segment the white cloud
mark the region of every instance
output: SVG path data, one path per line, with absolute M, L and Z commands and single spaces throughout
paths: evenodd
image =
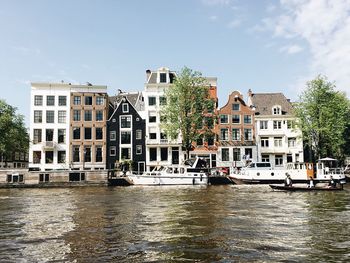
M 235 28 L 241 25 L 242 20 L 240 19 L 235 19 L 233 20 L 226 25 L 230 28 Z
M 212 21 L 215 21 L 219 18 L 217 16 L 213 15 L 208 18 Z
M 300 52 L 304 49 L 301 46 L 297 45 L 286 45 L 288 46 L 284 46 L 279 49 L 280 51 L 281 52 L 289 54 L 295 54 Z
M 296 39 L 305 41 L 309 47 L 312 59 L 309 63 L 309 73 L 305 76 L 301 76 L 300 79 L 311 79 L 320 74 L 326 75 L 330 81 L 336 81 L 337 88 L 347 91 L 349 96 L 350 86 L 350 0 L 280 0 L 280 8 L 282 12 L 279 16 L 266 18 L 262 22 L 262 26 L 256 28 L 261 30 L 262 28 L 272 30 L 274 37 L 289 39 Z M 279 50 L 291 53 L 301 52 L 300 48 L 290 46 L 289 48 L 283 47 Z

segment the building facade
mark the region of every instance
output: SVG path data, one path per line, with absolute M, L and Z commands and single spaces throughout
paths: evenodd
M 146 160 L 145 131 L 146 131 L 145 124 L 145 119 L 141 116 L 144 102 L 143 101 L 142 93 L 135 92 L 137 93 L 121 93 L 117 96 L 109 97 L 109 116 L 107 122 L 107 169 L 112 169 L 119 168 L 119 164 L 124 161 L 131 161 L 131 168 L 134 172 L 138 172 L 140 174 L 144 172 L 146 168 Z
M 251 107 L 247 105 L 243 99 L 243 95 L 238 91 L 234 91 L 229 95 L 229 99 L 225 106 L 221 107 L 218 112 L 219 116 L 218 131 L 219 135 L 218 140 L 219 149 L 218 147 L 218 167 L 244 167 L 248 162 L 256 160 L 257 150 L 255 139 L 254 116 L 254 111 Z
M 106 132 L 106 110 L 107 86 L 95 86 L 90 84 L 84 85 L 73 85 L 69 83 L 32 83 L 31 95 L 30 134 L 29 168 L 32 170 L 40 170 L 44 171 L 53 170 L 68 170 L 66 169 L 79 170 L 104 169 L 106 157 L 105 153 L 106 147 L 106 142 L 105 138 Z
M 291 102 L 281 93 L 254 93 L 249 89 L 248 96 L 248 103 L 255 111 L 255 119 L 256 137 L 258 153 L 257 157 L 258 161 L 269 162 L 275 167 L 280 167 L 290 162 L 304 162 L 302 135 L 302 133 L 297 124 L 297 120 L 293 113 L 293 107 Z

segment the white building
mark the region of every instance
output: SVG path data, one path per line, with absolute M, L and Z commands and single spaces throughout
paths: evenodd
M 107 86 L 94 86 L 89 83 L 86 85 L 73 85 L 69 83 L 31 83 L 30 137 L 29 162 L 29 169 L 45 171 L 50 170 L 81 169 L 104 169 L 106 157 L 106 145 L 105 141 L 106 131 L 107 104 L 106 96 Z M 79 135 L 77 132 L 75 127 L 79 127 Z M 78 152 L 75 150 L 79 148 Z
M 293 108 L 291 102 L 281 93 L 253 93 L 249 89 L 248 96 L 248 104 L 255 109 L 255 125 L 256 141 L 258 152 L 258 161 L 269 162 L 275 167 L 282 166 L 289 162 L 303 162 L 304 158 L 303 152 L 302 131 L 296 126 L 297 120 L 293 113 Z

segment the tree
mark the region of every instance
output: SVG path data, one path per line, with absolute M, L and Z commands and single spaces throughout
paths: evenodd
M 166 104 L 162 106 L 161 111 L 162 122 L 161 126 L 168 138 L 173 139 L 177 139 L 180 135 L 182 139 L 182 145 L 188 156 L 193 147 L 192 143 L 196 141 L 201 135 L 210 133 L 212 127 L 210 127 L 212 122 L 209 119 L 213 118 L 211 114 L 205 114 L 214 110 L 215 101 L 209 97 L 209 88 L 210 86 L 200 72 L 194 71 L 186 67 L 184 67 L 176 77 L 172 86 L 165 90 Z
M 11 158 L 14 152 L 27 152 L 29 145 L 29 136 L 25 127 L 24 122 L 24 117 L 21 115 L 16 113 L 17 110 L 18 109 L 8 104 L 4 100 L 0 100 L 0 157 L 4 160 L 12 159 Z
M 324 156 L 334 157 L 340 159 L 344 157 L 346 129 L 350 123 L 350 105 L 349 101 L 344 93 L 335 90 L 335 84 L 328 81 L 326 77 L 322 76 L 319 76 L 315 79 L 307 82 L 307 88 L 300 97 L 300 102 L 296 106 L 296 114 L 299 119 L 305 145 L 313 152 L 316 158 L 326 157 Z

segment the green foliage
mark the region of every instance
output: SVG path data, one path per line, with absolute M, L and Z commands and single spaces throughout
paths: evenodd
M 24 120 L 23 116 L 16 113 L 17 109 L 8 104 L 4 100 L 0 100 L 0 155 L 8 158 L 15 152 L 27 152 L 29 145 L 29 137 L 26 129 L 24 124 Z
M 311 81 L 307 82 L 307 88 L 300 97 L 300 103 L 297 104 L 296 109 L 296 114 L 300 121 L 301 127 L 303 134 L 304 142 L 307 147 L 311 148 L 317 158 L 328 156 L 340 159 L 344 158 L 346 128 L 350 125 L 350 103 L 345 94 L 337 91 L 336 92 L 334 83 L 329 82 L 326 77 L 318 76 L 317 78 Z
M 206 121 L 205 123 L 203 113 L 208 112 L 212 112 L 215 106 L 215 102 L 209 98 L 209 85 L 204 77 L 203 78 L 200 72 L 194 71 L 186 67 L 184 67 L 177 76 L 172 86 L 165 91 L 165 93 L 167 104 L 162 106 L 161 111 L 162 120 L 161 127 L 167 135 L 169 139 L 177 139 L 180 133 L 182 137 L 182 145 L 186 150 L 188 154 L 192 147 L 192 142 L 196 141 L 200 136 L 199 128 L 202 130 L 207 128 Z

